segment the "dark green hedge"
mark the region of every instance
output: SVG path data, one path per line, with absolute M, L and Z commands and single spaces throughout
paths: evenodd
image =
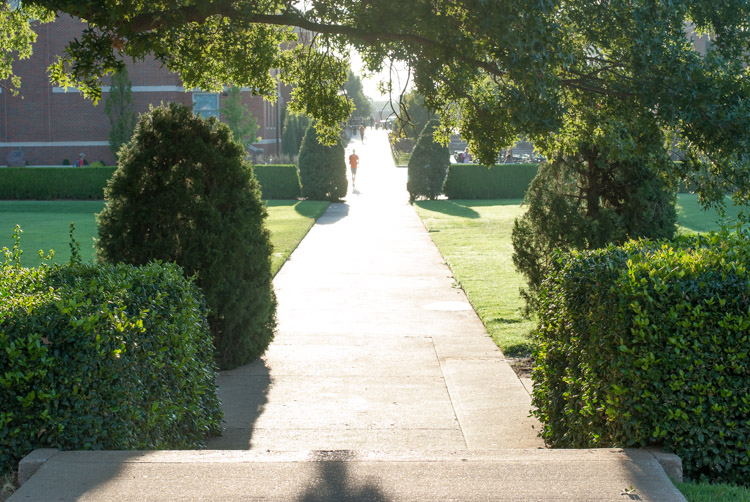
M 139 267 L 122 265 L 112 266 L 74 265 L 28 269 L 5 265 L 0 270 L 0 471 L 5 471 L 33 449 L 43 447 L 66 449 L 115 449 L 196 448 L 207 435 L 220 433 L 221 412 L 214 385 L 215 372 L 213 348 L 200 293 L 192 283 L 184 278 L 180 268 L 171 264 L 155 264 Z
M 0 199 L 13 200 L 43 200 L 62 199 L 85 200 L 89 199 L 100 200 L 104 198 L 103 189 L 115 170 L 115 167 L 100 167 L 28 168 L 0 168 Z M 293 165 L 254 165 L 253 169 L 261 187 L 263 199 L 295 199 L 301 197 L 301 186 L 297 168 Z
M 114 172 L 115 167 L 85 167 L 81 168 L 71 167 L 56 168 L 52 167 L 48 168 L 9 167 L 0 169 L 0 199 L 25 200 L 74 199 L 80 200 L 93 199 L 103 199 L 103 188 Z
M 680 455 L 688 477 L 747 484 L 750 473 L 750 234 L 716 235 L 684 239 L 669 245 L 635 241 L 620 247 L 576 254 L 557 263 L 540 293 L 539 325 L 535 334 L 539 341 L 534 372 L 534 412 L 544 424 L 543 437 L 549 445 L 562 448 L 657 445 Z
M 301 184 L 298 170 L 295 165 L 260 165 L 252 165 L 256 178 L 261 186 L 262 198 L 265 200 L 273 199 L 277 200 L 298 199 L 301 195 Z
M 444 194 L 450 199 L 516 199 L 523 198 L 531 182 L 537 173 L 538 164 L 500 164 L 489 167 L 475 164 L 451 164 L 443 190 Z

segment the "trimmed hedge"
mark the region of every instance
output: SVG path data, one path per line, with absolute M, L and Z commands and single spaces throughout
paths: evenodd
M 0 199 L 19 200 L 49 200 L 54 199 L 99 200 L 103 199 L 103 190 L 114 171 L 114 167 L 79 167 L 47 168 L 9 167 L 0 169 Z
M 260 185 L 263 199 L 267 200 L 271 199 L 280 200 L 296 199 L 301 197 L 301 184 L 298 170 L 295 165 L 264 165 L 260 164 L 252 166 L 257 180 Z
M 444 194 L 451 199 L 519 199 L 523 198 L 531 182 L 537 174 L 538 164 L 501 164 L 488 167 L 474 164 L 451 164 L 443 190 Z
M 0 199 L 11 200 L 47 200 L 62 199 L 85 200 L 101 200 L 105 197 L 103 190 L 116 168 L 112 167 L 79 167 L 47 168 L 10 167 L 0 169 Z M 253 168 L 261 188 L 263 199 L 295 199 L 301 197 L 301 187 L 297 168 L 293 165 L 255 165 Z
M 557 263 L 540 290 L 539 326 L 534 334 L 539 342 L 535 357 L 533 401 L 536 415 L 544 425 L 542 435 L 549 446 L 564 448 L 655 445 L 679 454 L 688 477 L 747 484 L 750 475 L 750 234 L 724 234 L 680 239 L 672 244 L 634 241 L 623 246 L 571 255 Z
M 177 265 L 153 263 L 139 268 L 127 265 L 106 266 L 73 264 L 65 266 L 28 269 L 10 265 L 0 267 L 0 471 L 8 470 L 33 449 L 43 447 L 66 449 L 151 449 L 200 447 L 206 436 L 220 433 L 221 407 L 216 395 L 213 347 L 200 292 Z

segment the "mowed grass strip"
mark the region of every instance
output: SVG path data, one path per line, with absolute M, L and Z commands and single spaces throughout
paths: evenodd
M 750 488 L 727 484 L 715 484 L 686 482 L 684 483 L 675 483 L 675 485 L 685 497 L 688 502 L 745 502 L 750 501 Z
M 323 214 L 331 203 L 322 201 L 270 200 L 266 202 L 269 214 L 267 225 L 271 233 L 271 238 L 274 250 L 272 257 L 272 275 L 275 275 L 291 254 L 297 247 L 319 217 Z
M 81 253 L 83 261 L 94 261 L 94 238 L 97 234 L 97 227 L 95 217 L 104 207 L 104 201 L 0 201 L 0 247 L 13 247 L 13 231 L 17 224 L 21 226 L 22 231 L 20 244 L 23 254 L 21 261 L 23 266 L 37 266 L 41 261 L 37 253 L 41 249 L 45 254 L 51 249 L 55 251 L 54 263 L 66 263 L 70 257 L 70 247 L 69 228 L 71 223 L 75 223 L 76 228 L 74 236 L 81 246 Z
M 104 201 L 0 201 L 0 248 L 5 247 L 11 248 L 13 244 L 13 231 L 16 224 L 20 225 L 23 231 L 21 238 L 21 248 L 25 251 L 21 261 L 24 266 L 36 266 L 41 262 L 36 251 L 41 249 L 46 253 L 52 248 L 55 252 L 55 263 L 66 263 L 70 256 L 69 226 L 72 221 L 76 224 L 75 238 L 80 244 L 83 261 L 94 261 L 94 239 L 97 234 L 95 215 L 103 209 Z M 272 257 L 272 273 L 275 274 L 304 237 L 317 219 L 328 206 L 328 202 L 289 200 L 291 201 L 267 201 L 268 214 L 267 225 L 270 231 L 274 250 Z
M 519 291 L 524 284 L 522 276 L 516 272 L 512 259 L 511 231 L 515 218 L 522 214 L 521 200 L 456 200 L 444 201 L 416 201 L 415 207 L 430 235 L 453 272 L 455 279 L 464 290 L 488 331 L 503 353 L 509 357 L 525 357 L 530 355 L 533 346 L 528 334 L 534 323 L 522 316 L 523 303 Z
M 704 210 L 699 203 L 697 195 L 693 194 L 678 194 L 678 202 L 677 206 L 678 216 L 678 233 L 684 234 L 697 233 L 702 233 L 719 229 L 721 216 L 717 211 L 712 209 Z M 725 217 L 732 221 L 736 220 L 740 211 L 738 207 L 733 205 L 730 199 L 726 197 Z
M 520 200 L 442 200 L 416 202 L 415 207 L 435 243 L 452 270 L 456 280 L 462 287 L 492 337 L 507 357 L 525 357 L 530 355 L 533 347 L 529 333 L 534 323 L 522 316 L 524 304 L 519 291 L 525 284 L 523 277 L 516 271 L 512 261 L 511 233 L 514 221 L 524 210 Z M 685 233 L 705 232 L 719 229 L 719 214 L 714 210 L 703 211 L 694 194 L 678 194 L 678 231 Z M 727 216 L 736 217 L 738 210 L 734 207 L 727 207 Z

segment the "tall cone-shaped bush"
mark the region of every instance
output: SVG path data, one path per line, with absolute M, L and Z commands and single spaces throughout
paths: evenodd
M 348 183 L 346 175 L 345 149 L 341 141 L 337 141 L 334 145 L 328 146 L 319 143 L 317 133 L 312 123 L 307 129 L 299 153 L 299 166 L 303 197 L 313 200 L 319 200 L 336 201 L 341 199 L 346 195 L 348 188 Z
M 433 119 L 426 124 L 416 144 L 408 164 L 408 175 L 407 188 L 411 201 L 421 198 L 434 199 L 442 193 L 443 187 L 450 164 L 450 154 L 448 148 L 434 140 L 433 134 L 438 124 L 437 120 Z
M 171 104 L 167 107 L 153 108 L 141 117 L 131 141 L 121 149 L 118 168 L 105 190 L 106 206 L 98 216 L 97 258 L 106 262 L 124 262 L 139 265 L 155 260 L 175 262 L 183 267 L 187 275 L 193 277 L 205 296 L 209 312 L 208 320 L 213 335 L 220 367 L 227 369 L 249 362 L 262 354 L 272 339 L 275 327 L 276 299 L 272 288 L 270 263 L 271 249 L 270 234 L 263 224 L 267 214 L 260 197 L 260 189 L 250 166 L 243 162 L 244 147 L 233 139 L 229 128 L 214 118 L 204 119 L 194 116 L 191 110 L 181 105 Z

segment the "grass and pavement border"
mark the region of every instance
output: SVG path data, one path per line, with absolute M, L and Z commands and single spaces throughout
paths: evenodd
M 101 211 L 104 206 L 104 201 L 9 201 L 1 200 L 0 205 L 0 248 L 5 247 L 11 248 L 13 244 L 13 230 L 16 224 L 20 224 L 22 231 L 21 246 L 24 251 L 22 262 L 24 266 L 37 266 L 41 261 L 37 254 L 37 250 L 43 250 L 45 254 L 52 248 L 55 252 L 55 263 L 66 263 L 70 257 L 69 238 L 69 226 L 72 221 L 76 224 L 75 238 L 81 245 L 82 259 L 91 262 L 94 258 L 94 240 L 97 234 L 95 215 Z M 288 200 L 271 200 L 266 202 L 269 215 L 266 222 L 271 234 L 274 251 L 272 257 L 272 275 L 276 273 L 308 232 L 317 219 L 328 208 L 329 202 Z
M 455 281 L 464 291 L 492 337 L 506 356 L 519 359 L 516 369 L 530 356 L 533 344 L 530 334 L 534 322 L 523 317 L 523 301 L 518 290 L 525 285 L 523 278 L 516 270 L 512 262 L 511 232 L 514 219 L 524 211 L 520 199 L 503 200 L 444 200 L 415 202 L 414 207 L 454 275 Z M 718 230 L 720 216 L 713 210 L 703 211 L 695 194 L 678 194 L 678 233 L 697 233 Z M 734 502 L 750 500 L 750 489 L 733 485 L 688 482 L 675 484 L 689 502 Z M 737 208 L 728 207 L 726 213 L 731 220 L 738 214 Z
M 13 230 L 16 224 L 20 225 L 23 231 L 21 246 L 26 252 L 21 262 L 26 266 L 37 266 L 41 261 L 36 250 L 44 250 L 45 255 L 50 249 L 55 250 L 55 263 L 66 263 L 70 256 L 68 229 L 71 222 L 76 224 L 75 238 L 81 243 L 82 259 L 91 262 L 94 258 L 93 240 L 97 234 L 95 214 L 101 211 L 104 205 L 104 201 L 10 201 L 0 200 L 0 248 L 5 247 L 11 248 L 13 244 Z M 270 230 L 274 251 L 272 257 L 272 274 L 275 275 L 312 227 L 317 219 L 325 212 L 330 203 L 321 201 L 269 200 L 266 204 L 268 211 L 267 226 Z M 10 497 L 17 487 L 17 472 L 1 472 L 0 477 L 0 502 Z

